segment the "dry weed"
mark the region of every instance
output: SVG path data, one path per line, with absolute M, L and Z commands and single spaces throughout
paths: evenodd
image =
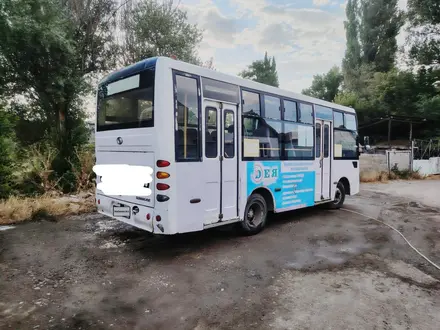
M 406 170 L 408 171 L 390 171 L 389 173 L 385 171 L 364 171 L 360 173 L 360 181 L 364 183 L 369 183 L 380 182 L 385 183 L 391 180 L 421 180 L 426 179 L 416 171 L 412 171 Z
M 87 149 L 76 149 L 75 154 L 79 161 L 79 165 L 77 166 L 71 162 L 70 163 L 72 167 L 72 172 L 76 179 L 77 188 L 77 192 L 83 191 L 94 187 L 94 182 L 91 178 L 93 175 L 93 167 L 95 163 L 94 151 Z
M 381 182 L 388 182 L 389 176 L 390 175 L 386 172 L 382 171 L 364 171 L 360 173 L 360 181 L 364 183 Z
M 0 224 L 4 225 L 16 223 L 28 220 L 43 218 L 50 220 L 54 220 L 58 217 L 63 216 L 91 212 L 95 209 L 94 199 L 93 195 L 86 198 L 77 198 L 62 196 L 45 195 L 35 198 L 11 197 L 9 199 L 0 202 Z

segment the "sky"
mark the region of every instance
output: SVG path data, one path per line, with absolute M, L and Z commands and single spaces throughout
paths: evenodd
M 207 60 L 213 56 L 215 67 L 218 71 L 235 75 L 248 66 L 252 61 L 262 59 L 266 50 L 269 56 L 275 56 L 279 78 L 281 88 L 297 92 L 310 86 L 313 79 L 313 75 L 325 73 L 334 65 L 340 65 L 345 52 L 346 43 L 344 25 L 346 0 L 181 0 L 180 7 L 188 12 L 189 21 L 196 24 L 204 30 L 203 39 L 199 51 L 200 58 Z M 399 0 L 399 7 L 405 9 L 407 0 Z M 399 44 L 403 43 L 405 37 L 403 33 L 398 37 Z

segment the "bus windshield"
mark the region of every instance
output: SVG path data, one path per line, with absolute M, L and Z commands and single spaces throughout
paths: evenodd
M 101 131 L 145 127 L 154 127 L 154 88 L 155 74 L 154 69 L 144 71 L 139 74 L 111 83 L 100 86 L 98 94 L 97 123 L 97 131 Z

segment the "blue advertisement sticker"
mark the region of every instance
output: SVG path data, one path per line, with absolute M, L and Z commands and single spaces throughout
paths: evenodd
M 271 191 L 274 199 L 276 211 L 282 211 L 312 206 L 314 205 L 315 173 L 313 170 L 313 162 L 265 161 L 247 162 L 247 197 L 257 188 L 265 187 Z

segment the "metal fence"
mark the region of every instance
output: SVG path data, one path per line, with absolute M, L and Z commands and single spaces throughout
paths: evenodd
M 435 157 L 440 157 L 440 140 L 435 139 L 432 139 L 428 140 L 413 140 L 413 159 L 419 160 L 424 159 L 426 160 Z

